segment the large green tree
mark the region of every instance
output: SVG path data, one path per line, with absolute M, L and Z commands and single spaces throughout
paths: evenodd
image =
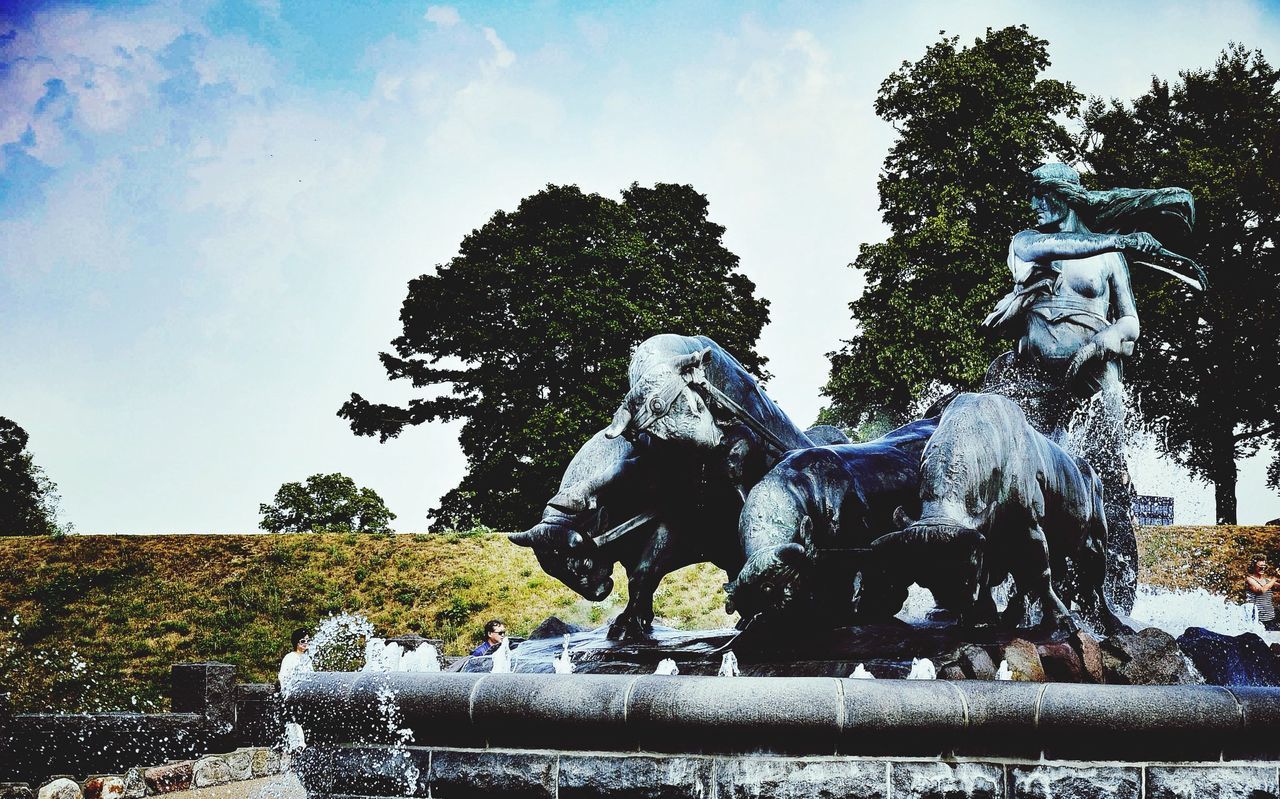
M 1140 399 L 1138 406 L 1166 452 L 1214 485 L 1218 522 L 1236 523 L 1237 459 L 1255 452 L 1263 442 L 1280 443 L 1280 259 L 1275 248 L 1280 237 L 1280 75 L 1261 54 L 1234 45 L 1223 52 L 1213 69 L 1183 71 L 1175 84 L 1156 78 L 1148 92 L 1131 103 L 1092 101 L 1085 113 L 1085 158 L 1100 186 L 1180 186 L 1191 190 L 1196 202 L 1196 228 L 1188 240 L 1166 243 L 1201 262 L 1210 275 L 1210 288 L 1202 295 L 1140 267 L 1132 269 L 1142 328 L 1140 346 L 1125 379 Z M 1270 471 L 1273 482 L 1280 482 L 1280 456 Z
M 928 48 L 920 61 L 905 63 L 882 83 L 875 104 L 876 113 L 894 126 L 898 137 L 884 162 L 878 185 L 882 215 L 891 232 L 886 241 L 862 245 L 853 266 L 865 274 L 865 292 L 850 305 L 856 328 L 840 350 L 829 355 L 833 367 L 824 392 L 830 400 L 822 420 L 848 427 L 904 418 L 921 396 L 938 387 L 968 387 L 977 384 L 992 358 L 1008 348 L 1008 343 L 990 338 L 979 330 L 979 323 L 1010 284 L 1006 253 L 1012 234 L 1031 225 L 1026 187 L 1028 172 L 1050 157 L 1071 160 L 1077 145 L 1060 120 L 1075 116 L 1083 97 L 1070 84 L 1040 77 L 1049 63 L 1048 44 L 1021 26 L 988 31 L 968 47 L 960 47 L 958 38 L 945 38 Z
M 754 284 L 738 271 L 738 258 L 722 244 L 723 227 L 708 220 L 706 198 L 687 185 L 658 184 L 650 189 L 633 184 L 618 201 L 555 184 L 521 201 L 516 211 L 498 211 L 485 225 L 466 236 L 453 260 L 411 281 L 401 312 L 403 333 L 381 357 L 390 379 L 407 379 L 417 388 L 448 388 L 403 407 L 369 402 L 355 393 L 339 412 L 357 434 L 393 438 L 407 426 L 435 420 L 465 419 L 460 438 L 469 471 L 432 512 L 435 528 L 481 523 L 502 529 L 519 529 L 533 523 L 575 451 L 608 421 L 625 393 L 630 352 L 643 339 L 662 332 L 708 335 L 760 376 L 765 362 L 754 347 L 768 316 L 768 301 L 756 297 Z
M 57 509 L 59 498 L 55 485 L 33 461 L 31 453 L 26 449 L 30 437 L 24 429 L 8 418 L 0 417 L 0 535 L 32 535 L 55 534 L 66 531 L 57 522 Z
M 360 532 L 379 533 L 390 532 L 389 523 L 397 517 L 386 506 L 382 498 L 373 489 L 358 487 L 352 478 L 339 473 L 311 475 L 304 483 L 292 482 L 283 484 L 277 492 L 271 504 L 260 504 L 261 529 L 276 533 L 331 532 Z

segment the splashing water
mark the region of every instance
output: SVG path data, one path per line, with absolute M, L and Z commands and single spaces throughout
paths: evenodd
M 341 613 L 331 615 L 319 623 L 312 635 L 309 653 L 317 671 L 360 671 L 365 664 L 367 651 L 366 642 L 374 637 L 374 627 L 370 620 L 358 614 Z
M 1012 681 L 1013 675 L 1010 667 L 1006 660 L 1001 660 L 1000 664 L 995 675 L 995 679 L 999 681 Z
M 553 662 L 555 673 L 561 673 L 566 674 L 573 673 L 574 669 L 571 659 L 570 650 L 570 634 L 565 634 L 563 638 L 563 648 L 561 654 Z
M 365 672 L 431 672 L 440 670 L 439 661 L 435 647 L 428 643 L 421 643 L 416 649 L 407 650 L 397 642 L 386 642 L 380 638 L 370 638 L 365 645 L 365 663 L 361 670 Z
M 679 675 L 679 670 L 673 659 L 668 658 L 660 661 L 654 673 L 656 675 Z
M 1182 635 L 1189 626 L 1202 627 L 1227 635 L 1238 635 L 1244 633 L 1255 633 L 1266 638 L 1264 627 L 1253 618 L 1253 611 L 1249 605 L 1237 604 L 1228 599 L 1201 589 L 1175 591 L 1139 585 L 1131 617 L 1143 627 L 1157 627 L 1175 637 Z
M 918 680 L 933 680 L 937 678 L 936 668 L 932 661 L 928 658 L 918 659 L 913 658 L 911 670 L 905 679 Z
M 876 679 L 872 673 L 865 668 L 864 664 L 859 663 L 855 668 L 855 669 L 848 677 L 852 679 Z
M 718 676 L 733 677 L 741 676 L 736 655 L 731 651 L 726 651 L 722 657 L 722 661 L 719 668 Z
M 508 639 L 504 636 L 501 645 L 492 653 L 492 673 L 509 673 L 512 671 L 511 662 L 511 652 Z

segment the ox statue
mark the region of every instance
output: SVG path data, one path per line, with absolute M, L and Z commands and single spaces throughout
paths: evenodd
M 750 492 L 739 518 L 740 549 L 746 563 L 733 581 L 726 584 L 726 611 L 741 613 L 740 628 L 762 613 L 781 613 L 817 626 L 839 627 L 851 622 L 859 556 L 876 538 L 894 529 L 894 509 L 914 504 L 918 488 L 921 453 L 937 425 L 937 418 L 918 420 L 867 443 L 817 447 L 788 453 Z
M 920 516 L 913 522 L 905 512 L 897 514 L 905 529 L 882 536 L 872 544 L 875 577 L 892 587 L 916 582 L 933 591 L 939 605 L 960 610 L 963 619 L 980 621 L 995 619 L 995 606 L 989 589 L 1012 574 L 1016 589 L 1003 618 L 1008 625 L 1021 624 L 1028 595 L 1040 600 L 1044 626 L 1055 630 L 1077 629 L 1066 603 L 1075 600 L 1084 616 L 1108 632 L 1123 628 L 1103 593 L 1107 528 L 1101 482 L 1087 462 L 1071 455 L 1031 427 L 1019 406 L 1003 396 L 992 394 L 960 394 L 943 410 L 937 430 L 925 448 L 920 470 Z M 1063 577 L 1073 568 L 1075 590 L 1064 597 L 1055 589 L 1054 576 Z M 864 593 L 869 598 L 885 594 L 864 579 Z
M 652 630 L 653 596 L 663 576 L 683 566 L 707 560 L 735 575 L 743 563 L 737 540 L 738 515 L 747 492 L 787 450 L 812 447 L 815 442 L 786 416 L 738 361 L 709 338 L 663 334 L 640 343 L 629 367 L 629 391 L 608 427 L 594 435 L 571 460 L 556 495 L 549 500 L 538 525 L 510 536 L 514 543 L 533 548 L 543 569 L 589 600 L 600 601 L 611 593 L 613 565 L 621 562 L 628 574 L 628 604 L 610 626 L 610 638 L 646 638 Z M 824 442 L 841 436 L 838 431 L 814 431 Z

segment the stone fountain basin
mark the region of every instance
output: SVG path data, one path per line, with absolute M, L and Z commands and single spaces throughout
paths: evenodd
M 289 699 L 289 708 L 314 746 L 389 745 L 399 730 L 409 730 L 413 746 L 686 753 L 767 753 L 808 755 L 989 757 L 1064 760 L 1147 761 L 1280 760 L 1280 689 L 1197 685 L 1147 686 L 961 681 L 858 680 L 823 677 L 726 677 L 583 674 L 317 673 L 298 686 Z

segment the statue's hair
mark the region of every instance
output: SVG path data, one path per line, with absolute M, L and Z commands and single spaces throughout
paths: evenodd
M 1185 189 L 1175 187 L 1151 189 L 1117 188 L 1105 191 L 1090 191 L 1084 188 L 1075 169 L 1065 164 L 1048 163 L 1031 172 L 1033 185 L 1055 191 L 1077 212 L 1088 227 L 1095 232 L 1122 233 L 1140 230 L 1148 231 L 1162 223 L 1174 222 L 1180 233 L 1189 233 L 1194 224 L 1195 213 L 1192 195 Z

